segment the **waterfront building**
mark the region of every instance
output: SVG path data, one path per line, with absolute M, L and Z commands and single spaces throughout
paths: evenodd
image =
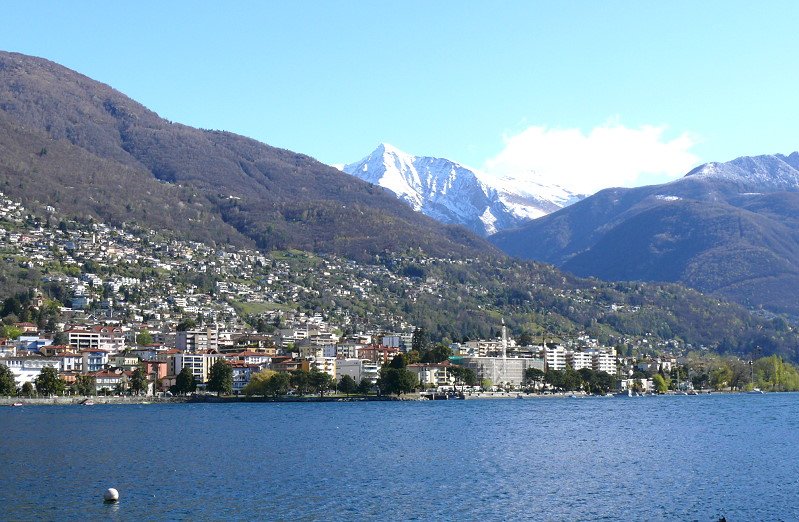
M 590 353 L 592 357 L 592 369 L 595 371 L 602 371 L 612 375 L 616 375 L 617 371 L 615 352 L 612 348 L 611 351 L 599 350 L 592 349 L 585 352 Z
M 14 377 L 17 388 L 27 383 L 33 384 L 35 380 L 40 374 L 42 369 L 46 367 L 52 367 L 60 371 L 61 369 L 61 360 L 57 358 L 46 358 L 38 356 L 11 356 L 2 358 L 2 363 L 8 367 Z
M 485 379 L 489 379 L 494 384 L 509 384 L 515 386 L 521 386 L 524 381 L 524 374 L 527 369 L 534 368 L 545 371 L 545 360 L 541 358 L 491 357 L 468 357 L 455 357 L 451 359 L 452 362 L 471 369 L 475 372 L 480 380 Z
M 360 382 L 365 379 L 375 384 L 379 375 L 379 365 L 366 360 L 356 358 L 336 359 L 336 377 L 340 380 L 344 375 L 348 375 L 353 378 L 356 382 Z
M 179 374 L 184 368 L 189 368 L 197 383 L 200 384 L 207 382 L 211 366 L 219 359 L 224 359 L 223 354 L 213 353 L 180 353 L 175 355 L 175 375 Z
M 128 389 L 132 372 L 106 370 L 102 370 L 91 374 L 95 379 L 96 394 L 106 394 L 113 393 L 117 391 L 123 391 Z
M 334 357 L 313 357 L 309 359 L 310 371 L 315 371 L 328 374 L 335 379 L 336 377 L 336 363 L 337 359 Z
M 568 365 L 575 370 L 579 370 L 584 368 L 591 369 L 593 368 L 593 359 L 592 354 L 586 352 L 572 351 L 568 351 L 566 354 L 566 360 Z
M 407 365 L 407 369 L 417 375 L 421 385 L 426 386 L 451 386 L 455 384 L 455 379 L 450 370 L 451 364 L 448 361 L 440 363 L 415 363 Z
M 549 344 L 544 347 L 545 370 L 550 371 L 554 370 L 556 371 L 565 370 L 567 366 L 567 351 L 564 347 L 556 345 L 549 345 Z

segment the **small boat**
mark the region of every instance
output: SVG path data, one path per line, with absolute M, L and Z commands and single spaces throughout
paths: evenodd
M 90 399 L 86 399 L 79 403 L 82 405 L 89 406 L 95 405 L 94 404 L 96 403 L 92 400 Z
M 10 405 L 13 407 L 19 407 L 23 406 L 23 403 L 19 402 L 16 402 Z
M 746 393 L 750 394 L 764 394 L 764 392 L 759 388 L 756 387 Z

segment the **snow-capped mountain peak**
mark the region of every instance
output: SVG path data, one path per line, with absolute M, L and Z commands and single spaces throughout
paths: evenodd
M 535 182 L 511 178 L 497 179 L 446 159 L 422 156 L 418 157 L 404 152 L 389 144 L 381 143 L 373 152 L 360 161 L 344 166 L 342 171 L 390 190 L 416 210 L 445 223 L 461 224 L 482 235 L 489 235 L 499 230 L 516 226 L 525 221 L 547 214 L 582 198 L 559 187 L 544 186 Z

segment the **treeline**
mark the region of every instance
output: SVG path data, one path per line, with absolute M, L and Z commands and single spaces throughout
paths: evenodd
M 616 378 L 604 371 L 596 371 L 586 368 L 576 370 L 569 368 L 562 370 L 552 370 L 544 371 L 534 368 L 530 368 L 525 371 L 525 384 L 528 390 L 539 390 L 545 385 L 552 390 L 561 392 L 574 391 L 582 391 L 586 393 L 597 395 L 604 395 L 615 389 Z
M 799 391 L 799 369 L 779 356 L 774 355 L 751 360 L 742 360 L 738 358 L 713 356 L 697 357 L 690 357 L 688 363 L 679 370 L 681 379 L 689 378 L 695 388 L 706 389 L 744 391 L 755 387 L 765 391 Z M 673 376 L 669 376 L 670 384 L 674 380 Z

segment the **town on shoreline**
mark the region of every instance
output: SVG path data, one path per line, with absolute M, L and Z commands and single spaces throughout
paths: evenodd
M 304 283 L 291 252 L 268 258 L 255 251 L 218 249 L 96 223 L 48 222 L 33 216 L 21 204 L 0 195 L 0 249 L 28 271 L 41 270 L 43 285 L 34 285 L 2 300 L 0 331 L 0 395 L 14 398 L 136 396 L 169 398 L 197 392 L 276 399 L 334 395 L 447 397 L 529 396 L 533 394 L 696 393 L 705 390 L 789 391 L 799 389 L 799 372 L 778 356 L 723 357 L 706 351 L 653 345 L 645 338 L 609 347 L 586 334 L 571 339 L 544 332 L 537 339 L 524 331 L 512 337 L 500 317 L 487 338 L 432 341 L 426 330 L 392 316 L 378 306 L 368 313 L 368 324 L 344 311 L 320 312 L 294 304 L 319 297 Z M 402 279 L 380 267 L 369 268 L 332 257 L 314 259 L 313 275 L 328 283 L 335 296 L 365 303 L 380 302 L 379 287 L 358 271 L 375 270 L 390 284 L 403 286 L 408 295 L 440 292 L 442 281 Z M 224 281 L 205 278 L 225 274 Z M 354 278 L 345 286 L 342 276 Z

